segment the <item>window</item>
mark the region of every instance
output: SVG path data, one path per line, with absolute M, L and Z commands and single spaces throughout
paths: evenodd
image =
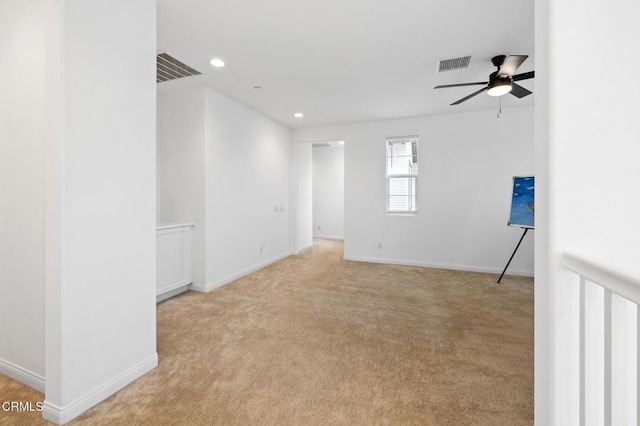
M 386 144 L 387 154 L 386 170 L 387 182 L 387 213 L 417 213 L 417 192 L 418 170 L 418 136 L 406 136 L 404 137 L 393 137 L 387 138 Z

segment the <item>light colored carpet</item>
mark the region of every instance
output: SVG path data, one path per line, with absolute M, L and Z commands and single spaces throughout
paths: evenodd
M 311 249 L 270 266 L 208 294 L 189 292 L 158 305 L 158 339 L 159 367 L 78 418 L 73 424 L 354 425 L 392 424 L 441 425 L 533 425 L 533 279 L 508 276 L 497 286 L 497 275 L 342 261 L 342 242 L 317 240 Z M 9 398 L 38 401 L 41 395 L 14 382 L 8 386 Z M 12 418 L 39 424 L 39 412 Z M 8 380 L 0 379 L 3 396 Z M 10 419 L 1 412 L 0 422 Z

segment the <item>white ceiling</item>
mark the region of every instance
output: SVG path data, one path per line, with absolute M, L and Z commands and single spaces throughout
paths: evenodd
M 517 73 L 534 70 L 534 0 L 449 0 L 443 1 L 413 0 L 158 0 L 158 53 L 166 52 L 204 74 L 159 84 L 160 91 L 198 85 L 207 85 L 292 128 L 497 108 L 497 100 L 483 93 L 458 106 L 448 105 L 482 87 L 478 86 L 432 90 L 435 85 L 488 80 L 489 73 L 495 70 L 489 59 L 497 54 L 522 54 L 530 56 Z M 472 54 L 470 68 L 436 74 L 436 61 Z M 502 107 L 533 105 L 535 94 L 521 99 L 507 95 L 502 98 Z M 215 69 L 208 62 L 215 56 L 227 62 L 225 68 Z M 519 82 L 524 87 L 534 91 L 534 79 Z M 304 112 L 304 118 L 298 120 L 292 116 L 297 111 Z M 253 89 L 257 84 L 262 90 Z

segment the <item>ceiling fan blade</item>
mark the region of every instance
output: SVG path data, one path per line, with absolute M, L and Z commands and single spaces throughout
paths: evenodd
M 509 55 L 504 61 L 502 65 L 497 73 L 497 77 L 503 77 L 507 76 L 511 78 L 517 69 L 528 57 L 528 55 Z
M 487 82 L 474 82 L 472 83 L 453 84 L 447 85 L 440 85 L 433 88 L 436 89 L 441 88 L 458 87 L 466 86 L 479 85 L 486 85 L 489 83 Z
M 532 92 L 525 88 L 515 83 L 512 83 L 512 89 L 510 93 L 515 96 L 519 98 L 522 98 L 531 94 Z
M 529 72 L 523 73 L 515 75 L 512 78 L 513 81 L 519 81 L 527 79 L 534 78 L 535 77 L 534 72 L 535 71 L 531 71 Z
M 483 92 L 487 90 L 487 87 L 485 87 L 481 89 L 459 100 L 449 105 L 451 105 L 451 106 L 460 104 L 461 103 Z

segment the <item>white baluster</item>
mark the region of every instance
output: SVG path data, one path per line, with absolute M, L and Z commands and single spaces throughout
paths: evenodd
M 604 332 L 604 422 L 605 426 L 612 426 L 612 294 L 610 290 L 605 289 L 604 296 L 604 319 L 605 323 Z
M 585 426 L 586 399 L 585 370 L 585 358 L 586 322 L 585 314 L 586 308 L 586 281 L 584 277 L 580 275 L 580 314 L 579 325 L 580 329 L 579 354 L 579 366 L 580 370 L 579 377 L 580 382 L 579 387 L 580 394 L 579 398 L 580 420 L 580 426 Z

